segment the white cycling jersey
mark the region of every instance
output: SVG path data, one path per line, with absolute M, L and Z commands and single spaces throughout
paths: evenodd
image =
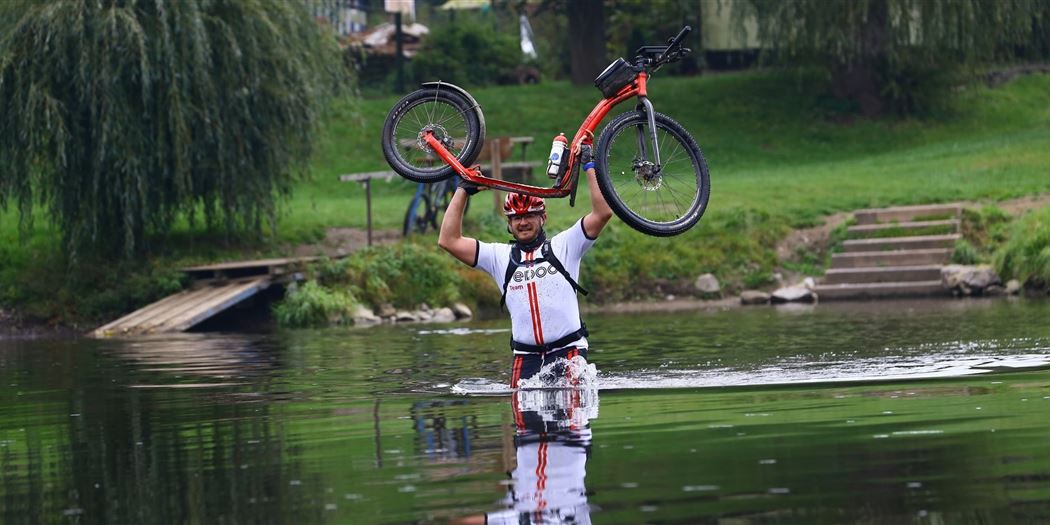
M 531 262 L 543 258 L 540 247 L 531 252 L 522 252 L 522 265 L 517 268 L 507 287 L 506 302 L 512 321 L 512 336 L 515 341 L 530 345 L 542 345 L 551 343 L 581 329 L 579 307 L 575 292 L 572 286 L 550 262 Z M 583 255 L 596 241 L 586 236 L 581 219 L 571 227 L 550 239 L 551 250 L 575 281 L 579 280 L 580 263 Z M 477 254 L 475 267 L 485 271 L 493 278 L 498 287 L 502 288 L 510 261 L 512 246 L 508 244 L 487 243 L 478 241 Z M 564 347 L 588 348 L 586 338 L 581 338 Z

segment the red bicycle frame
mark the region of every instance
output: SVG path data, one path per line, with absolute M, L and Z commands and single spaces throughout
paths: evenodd
M 636 96 L 640 99 L 647 98 L 647 72 L 638 72 L 635 80 L 611 97 L 602 99 L 592 110 L 580 126 L 570 144 L 570 153 L 566 170 L 566 175 L 559 184 L 549 188 L 518 183 L 488 177 L 482 174 L 478 166 L 467 168 L 435 137 L 432 131 L 425 135 L 424 140 L 443 161 L 452 167 L 463 178 L 479 185 L 505 191 L 547 198 L 556 198 L 565 197 L 574 191 L 578 176 L 577 157 L 582 145 L 592 143 L 595 130 L 611 109 L 626 100 Z

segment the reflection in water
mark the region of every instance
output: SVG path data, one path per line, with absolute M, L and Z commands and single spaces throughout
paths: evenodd
M 136 363 L 136 370 L 148 374 L 144 381 L 129 386 L 133 388 L 199 388 L 242 385 L 246 379 L 259 376 L 277 368 L 276 353 L 260 346 L 257 336 L 231 334 L 222 337 L 206 334 L 167 334 L 155 336 L 147 336 L 127 341 L 107 349 L 111 354 Z M 197 378 L 193 381 L 185 381 L 184 377 Z
M 589 420 L 598 417 L 598 395 L 596 389 L 558 389 L 554 390 L 523 390 L 515 392 L 512 397 L 512 406 L 515 434 L 513 441 L 515 464 L 510 474 L 512 478 L 502 509 L 481 515 L 470 516 L 458 519 L 453 523 L 466 524 L 591 524 L 585 479 L 586 475 L 586 464 L 591 452 L 592 436 Z
M 933 308 L 929 303 L 883 311 L 867 305 L 820 306 L 808 312 L 767 309 L 669 315 L 595 316 L 594 360 L 601 369 L 601 419 L 593 390 L 537 390 L 494 396 L 507 386 L 506 334 L 486 331 L 492 325 L 474 321 L 466 330 L 422 334 L 419 329 L 393 326 L 257 334 L 192 334 L 119 341 L 0 341 L 0 523 L 339 523 L 397 525 L 412 523 L 547 523 L 596 521 L 609 524 L 666 523 L 911 523 L 926 524 L 1050 523 L 1050 370 L 1045 367 L 1050 346 L 1050 302 L 993 302 Z M 709 386 L 724 384 L 744 387 L 636 390 L 656 386 Z M 847 379 L 909 378 L 895 383 L 837 382 Z M 479 397 L 446 395 L 457 382 L 469 392 Z M 917 374 L 961 375 L 980 374 L 916 381 Z

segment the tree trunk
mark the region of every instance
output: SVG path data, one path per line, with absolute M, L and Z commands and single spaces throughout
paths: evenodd
M 606 39 L 605 40 L 603 0 L 570 0 L 567 6 L 569 21 L 569 36 L 571 71 L 571 80 L 574 85 L 589 85 L 595 78 L 607 65 L 605 51 Z
M 887 0 L 873 0 L 868 6 L 868 14 L 858 36 L 862 43 L 862 50 L 858 59 L 853 63 L 841 64 L 833 68 L 832 89 L 834 96 L 855 102 L 863 115 L 870 118 L 884 115 L 889 108 L 889 101 L 882 88 L 885 83 L 879 68 L 886 63 L 889 44 L 889 12 Z

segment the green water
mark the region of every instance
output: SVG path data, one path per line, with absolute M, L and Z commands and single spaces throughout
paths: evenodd
M 1050 302 L 1029 299 L 824 305 L 666 314 L 587 316 L 601 391 L 529 393 L 522 397 L 453 395 L 450 387 L 471 381 L 506 382 L 510 368 L 505 321 L 253 334 L 188 334 L 123 341 L 0 340 L 0 522 L 12 523 L 486 523 L 540 523 L 865 523 L 1048 523 L 1050 513 Z

